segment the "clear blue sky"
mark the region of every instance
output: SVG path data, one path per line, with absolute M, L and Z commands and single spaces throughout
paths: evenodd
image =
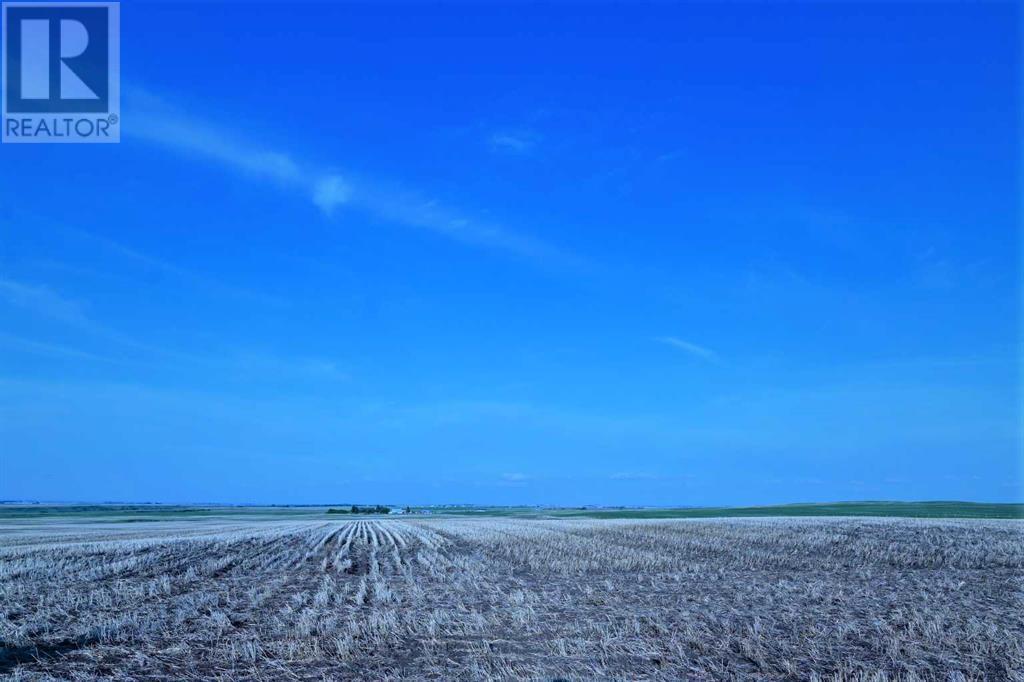
M 0 498 L 302 503 L 342 501 L 653 504 L 730 504 L 847 499 L 1021 500 L 1019 405 L 1019 7 L 1015 4 L 875 2 L 517 6 L 124 4 L 122 11 L 123 142 L 118 145 L 3 145 L 0 155 Z

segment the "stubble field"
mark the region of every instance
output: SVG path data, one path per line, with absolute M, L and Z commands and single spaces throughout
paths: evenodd
M 449 519 L 235 522 L 230 520 L 127 524 L 45 524 L 0 530 L 0 677 L 15 679 L 270 680 L 387 679 L 942 680 L 1024 680 L 1024 544 L 1019 521 L 931 521 L 856 519 L 594 520 Z

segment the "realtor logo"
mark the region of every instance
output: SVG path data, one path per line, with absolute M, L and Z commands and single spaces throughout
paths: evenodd
M 2 2 L 2 141 L 6 143 L 23 142 L 118 142 L 120 138 L 119 26 L 119 2 L 50 3 L 46 2 Z

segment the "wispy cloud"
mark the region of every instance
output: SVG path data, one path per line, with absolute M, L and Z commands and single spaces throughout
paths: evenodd
M 710 361 L 715 361 L 719 359 L 718 353 L 711 349 L 680 338 L 669 336 L 655 338 L 655 341 L 683 351 L 699 358 Z
M 505 473 L 501 475 L 499 485 L 507 487 L 521 487 L 525 486 L 535 479 L 535 477 L 521 472 L 514 472 L 510 473 Z
M 76 301 L 65 297 L 45 286 L 37 285 L 6 279 L 0 279 L 0 301 L 36 314 L 79 327 L 95 328 L 85 313 L 82 305 Z
M 610 475 L 608 479 L 615 480 L 631 481 L 656 480 L 663 477 L 656 474 L 643 472 L 617 472 Z
M 99 354 L 66 345 L 35 340 L 0 331 L 0 348 L 12 353 L 21 353 L 68 360 L 159 367 L 168 367 L 167 360 L 174 360 L 174 366 L 200 368 L 206 373 L 215 372 L 230 378 L 256 381 L 315 382 L 337 382 L 350 380 L 350 376 L 336 361 L 322 358 L 281 356 L 266 353 L 248 352 L 227 352 L 216 355 L 195 355 L 147 346 L 147 350 L 159 357 L 159 361 L 141 356 L 135 358 L 115 357 Z
M 340 367 L 336 361 L 322 358 L 304 357 L 286 357 L 258 352 L 241 352 L 218 360 L 222 366 L 245 374 L 263 378 L 270 376 L 277 376 L 288 379 L 303 379 L 333 381 L 342 381 L 350 379 L 350 375 Z
M 133 127 L 127 134 L 185 155 L 221 165 L 226 169 L 260 180 L 272 182 L 284 190 L 296 191 L 306 196 L 325 216 L 333 216 L 341 206 L 363 211 L 376 217 L 410 227 L 427 230 L 466 244 L 498 250 L 551 265 L 583 267 L 584 263 L 578 258 L 539 239 L 493 223 L 480 221 L 412 192 L 391 190 L 383 183 L 357 179 L 351 174 L 325 169 L 297 159 L 288 153 L 263 148 L 258 144 L 197 118 L 181 114 L 151 94 L 135 90 L 128 93 L 133 113 Z M 496 143 L 508 149 L 526 150 L 527 139 L 507 135 L 498 137 Z
M 161 273 L 175 278 L 186 284 L 217 295 L 278 307 L 287 305 L 287 301 L 279 297 L 232 285 L 141 252 L 109 238 L 84 230 L 62 225 L 61 230 L 81 240 L 91 243 L 100 249 L 142 269 Z
M 500 131 L 492 134 L 488 139 L 488 143 L 492 150 L 499 152 L 520 155 L 526 154 L 532 151 L 536 144 L 536 135 L 527 131 Z
M 57 232 L 61 241 L 72 241 L 92 252 L 116 259 L 136 270 L 159 274 L 173 278 L 186 285 L 214 295 L 275 307 L 287 306 L 289 301 L 277 296 L 228 283 L 143 252 L 107 237 L 60 221 L 56 221 L 20 207 L 16 208 L 5 207 L 9 215 L 0 216 L 0 229 L 17 223 L 24 231 Z M 82 276 L 115 280 L 125 277 L 120 268 L 92 267 L 50 259 L 28 261 L 36 268 Z
M 119 362 L 119 360 L 106 357 L 60 344 L 56 344 L 34 340 L 15 335 L 0 332 L 0 347 L 13 352 L 19 352 L 58 358 L 86 360 L 104 362 Z
M 199 367 L 252 379 L 282 378 L 288 380 L 347 380 L 350 376 L 333 360 L 313 357 L 281 356 L 259 351 L 228 349 L 215 354 L 199 354 L 154 345 L 140 341 L 98 322 L 87 313 L 87 308 L 83 303 L 67 297 L 48 287 L 7 279 L 0 279 L 0 304 L 20 309 L 31 315 L 53 321 L 106 344 L 113 355 L 101 355 L 69 346 L 38 341 L 0 332 L 0 346 L 19 352 L 103 362 L 139 362 L 146 364 L 157 357 L 162 365 L 170 361 L 177 365 Z M 134 359 L 123 358 L 115 349 L 137 351 Z
M 346 204 L 350 200 L 352 191 L 350 185 L 339 176 L 329 175 L 317 180 L 314 186 L 313 199 L 314 204 L 326 215 L 332 215 L 336 207 Z
M 254 179 L 272 181 L 283 187 L 297 189 L 306 194 L 313 203 L 326 213 L 330 213 L 339 205 L 348 201 L 347 185 L 344 179 L 330 172 L 314 170 L 298 162 L 286 153 L 266 149 L 198 119 L 178 114 L 159 99 L 149 94 L 133 91 L 129 95 L 135 104 L 134 120 L 130 135 L 170 148 L 187 155 L 221 164 L 225 168 L 250 176 Z
M 78 301 L 67 297 L 46 286 L 26 283 L 9 279 L 0 279 L 0 303 L 20 309 L 31 315 L 52 320 L 102 341 L 122 347 L 169 357 L 186 358 L 186 355 L 141 342 L 107 326 L 97 321 L 86 312 L 86 306 Z
M 310 180 L 296 162 L 286 154 L 262 149 L 238 139 L 225 130 L 219 130 L 198 120 L 177 114 L 161 99 L 149 93 L 138 90 L 129 90 L 128 94 L 135 116 L 131 130 L 133 136 L 175 148 L 179 151 L 220 163 L 238 171 L 284 183 L 302 183 Z

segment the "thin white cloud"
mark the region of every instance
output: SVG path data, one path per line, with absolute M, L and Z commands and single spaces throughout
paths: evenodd
M 287 305 L 287 301 L 275 296 L 227 284 L 219 280 L 200 274 L 138 251 L 112 239 L 83 230 L 61 225 L 59 229 L 84 241 L 91 242 L 101 249 L 143 269 L 163 273 L 176 278 L 187 284 L 208 292 L 232 298 L 278 307 Z
M 650 473 L 642 472 L 615 472 L 608 477 L 612 480 L 622 480 L 629 481 L 634 480 L 638 481 L 647 480 L 656 480 L 662 478 L 662 476 Z
M 536 238 L 504 229 L 498 226 L 469 219 L 435 202 L 407 193 L 401 194 L 364 186 L 360 192 L 358 203 L 380 218 L 408 226 L 428 230 L 469 245 L 500 250 L 543 263 L 554 263 L 579 269 L 585 265 L 580 260 L 555 248 Z
M 213 355 L 190 353 L 142 342 L 98 322 L 86 313 L 86 307 L 78 301 L 70 299 L 48 287 L 0 278 L 0 304 L 24 310 L 32 315 L 48 319 L 123 350 L 130 349 L 139 353 L 132 362 L 146 362 L 138 358 L 157 357 L 162 364 L 171 361 L 186 366 L 204 367 L 250 378 L 272 378 L 346 381 L 350 377 L 334 360 L 312 357 L 281 356 L 245 350 L 229 349 Z M 116 357 L 99 355 L 72 347 L 36 341 L 0 332 L 0 347 L 36 354 L 105 362 L 125 362 L 130 360 L 111 348 Z
M 702 359 L 710 361 L 714 361 L 719 359 L 718 353 L 706 347 L 675 337 L 667 336 L 665 337 L 658 337 L 654 340 L 659 342 L 685 352 Z
M 146 352 L 178 357 L 185 357 L 181 354 L 140 342 L 100 323 L 87 314 L 85 306 L 77 301 L 68 298 L 45 286 L 30 284 L 3 278 L 0 282 L 0 303 L 27 311 L 31 315 L 47 318 L 106 342 Z
M 47 287 L 20 282 L 8 279 L 0 279 L 0 299 L 11 305 L 18 307 L 72 324 L 79 325 L 87 324 L 88 320 L 81 305 L 77 302 L 62 296 Z
M 190 270 L 140 251 L 107 237 L 62 222 L 50 220 L 31 211 L 18 208 L 9 210 L 10 214 L 0 218 L 0 228 L 12 226 L 16 221 L 24 231 L 59 232 L 62 240 L 74 240 L 107 256 L 112 256 L 135 268 L 172 277 L 187 285 L 208 293 L 269 306 L 282 307 L 288 305 L 288 301 L 280 297 L 226 283 L 218 279 Z M 79 276 L 85 275 L 91 278 L 119 279 L 125 276 L 111 268 L 98 269 L 47 259 L 28 262 L 38 268 L 61 271 Z
M 501 475 L 498 485 L 505 487 L 525 487 L 535 480 L 535 477 L 521 472 L 513 472 L 511 473 L 505 473 Z
M 179 114 L 152 95 L 136 90 L 128 92 L 133 124 L 125 134 L 193 157 L 216 163 L 235 172 L 276 183 L 283 189 L 301 192 L 328 217 L 335 214 L 338 208 L 344 206 L 364 211 L 378 218 L 433 232 L 466 244 L 498 250 L 544 263 L 579 268 L 586 267 L 581 260 L 536 238 L 510 230 L 495 224 L 478 221 L 412 193 L 389 190 L 383 184 L 356 180 L 347 174 L 319 169 L 314 165 L 297 160 L 287 153 L 262 148 L 257 144 L 197 119 Z M 507 148 L 526 149 L 527 139 L 502 135 L 497 142 Z
M 133 124 L 127 131 L 129 135 L 170 148 L 187 155 L 218 163 L 225 167 L 257 179 L 269 180 L 285 187 L 297 189 L 308 195 L 311 201 L 327 213 L 334 209 L 342 195 L 336 190 L 342 182 L 335 174 L 316 172 L 302 166 L 287 154 L 272 150 L 262 149 L 227 132 L 195 119 L 177 115 L 160 105 L 157 100 L 146 97 L 133 115 Z
M 220 130 L 193 118 L 178 114 L 161 98 L 141 89 L 134 88 L 125 92 L 132 111 L 132 124 L 127 132 L 132 136 L 160 144 L 173 147 L 180 152 L 215 161 L 239 171 L 285 183 L 298 182 L 303 179 L 303 173 L 298 164 L 287 155 L 243 142 L 226 130 Z
M 262 378 L 269 376 L 277 376 L 288 379 L 303 379 L 333 381 L 344 381 L 350 378 L 349 374 L 339 367 L 335 361 L 321 358 L 303 357 L 287 357 L 257 352 L 245 352 L 219 359 L 218 363 L 224 367 L 240 372 Z
M 351 187 L 342 177 L 332 175 L 317 181 L 314 189 L 313 202 L 327 215 L 333 214 L 335 208 L 348 202 L 351 197 Z
M 63 345 L 38 341 L 6 333 L 0 331 L 0 346 L 12 352 L 19 352 L 50 357 L 57 357 L 65 359 L 75 359 L 106 362 L 120 362 L 115 359 L 102 356 Z
M 494 150 L 500 152 L 521 155 L 529 153 L 534 149 L 536 142 L 536 136 L 527 132 L 521 132 L 500 131 L 491 135 L 488 140 L 490 147 Z

